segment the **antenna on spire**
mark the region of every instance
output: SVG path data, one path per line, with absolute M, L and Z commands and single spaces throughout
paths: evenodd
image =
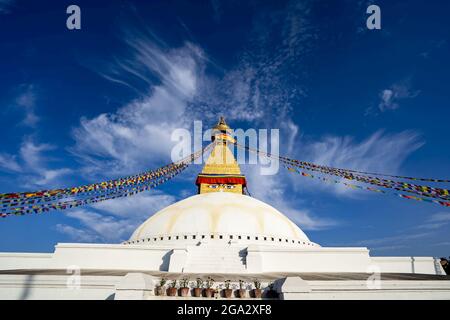
M 227 133 L 225 132 L 230 131 L 230 127 L 226 124 L 225 119 L 223 116 L 220 116 L 219 121 L 216 126 L 213 127 L 213 129 L 221 131 L 223 133 Z

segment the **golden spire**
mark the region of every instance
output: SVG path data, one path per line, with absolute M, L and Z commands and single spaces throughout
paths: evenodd
M 223 132 L 227 132 L 231 131 L 230 127 L 226 124 L 225 119 L 223 116 L 221 116 L 217 125 L 213 127 L 214 130 L 218 130 Z
M 234 142 L 234 140 L 229 133 L 232 131 L 226 123 L 224 118 L 220 116 L 220 119 L 216 126 L 213 127 L 211 140 L 215 142 L 215 145 L 204 166 L 201 173 L 198 175 L 196 183 L 199 188 L 199 193 L 222 192 L 229 192 L 242 194 L 246 183 L 245 176 L 241 175 L 240 168 L 230 149 L 228 147 L 228 142 Z
M 212 128 L 212 135 L 211 139 L 213 142 L 226 144 L 228 140 L 229 141 L 233 143 L 235 141 L 230 134 L 233 130 L 227 125 L 223 116 L 221 116 L 218 123 Z

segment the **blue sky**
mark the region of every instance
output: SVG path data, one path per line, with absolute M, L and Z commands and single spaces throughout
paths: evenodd
M 28 1 L 0 0 L 0 193 L 75 185 L 112 178 L 160 166 L 170 161 L 171 133 L 176 128 L 192 129 L 194 120 L 202 120 L 206 127 L 213 125 L 222 114 L 234 128 L 280 128 L 280 153 L 294 158 L 333 166 L 423 177 L 450 178 L 450 143 L 448 137 L 448 120 L 450 116 L 449 3 L 445 1 L 195 1 Z M 450 256 L 450 210 L 440 206 L 369 193 L 344 190 L 333 185 L 323 185 L 281 170 L 277 176 L 259 176 L 256 166 L 243 166 L 253 196 L 273 205 L 301 226 L 312 240 L 324 246 L 368 246 L 372 255 Z M 193 182 L 201 166 L 191 166 L 186 173 L 158 189 L 135 197 L 59 212 L 2 219 L 0 223 L 0 251 L 34 251 L 51 252 L 57 242 L 119 242 L 127 239 L 139 224 L 159 209 L 196 192 Z M 370 31 L 365 26 L 367 6 L 373 3 L 382 7 L 382 29 Z M 66 27 L 66 8 L 71 4 L 79 4 L 82 16 L 82 30 L 69 31 Z

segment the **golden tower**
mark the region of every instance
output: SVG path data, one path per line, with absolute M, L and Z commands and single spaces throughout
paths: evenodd
M 234 143 L 234 140 L 230 134 L 231 130 L 222 116 L 220 119 L 217 125 L 213 127 L 211 139 L 215 144 L 213 149 L 196 181 L 196 185 L 198 186 L 198 192 L 199 194 L 214 192 L 229 192 L 243 194 L 244 187 L 246 186 L 246 181 L 245 176 L 241 174 L 240 168 L 237 162 L 228 146 L 229 143 Z

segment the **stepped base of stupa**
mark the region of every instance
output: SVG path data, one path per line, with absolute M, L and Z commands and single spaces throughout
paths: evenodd
M 81 244 L 58 244 L 54 253 L 46 254 L 20 253 L 0 253 L 0 299 L 183 299 L 184 297 L 155 296 L 155 289 L 163 277 L 167 280 L 166 288 L 172 280 L 188 279 L 192 287 L 198 277 L 205 280 L 209 277 L 215 280 L 212 287 L 220 291 L 216 299 L 226 299 L 219 295 L 227 279 L 235 292 L 239 287 L 239 280 L 242 280 L 249 296 L 255 279 L 262 283 L 263 297 L 272 283 L 279 299 L 450 299 L 450 276 L 445 276 L 438 261 L 432 258 L 408 257 L 370 257 L 367 248 L 283 247 L 258 245 L 243 246 L 238 243 L 214 243 L 210 241 L 202 245 L 177 247 L 137 245 Z M 189 299 L 195 299 L 190 292 Z

